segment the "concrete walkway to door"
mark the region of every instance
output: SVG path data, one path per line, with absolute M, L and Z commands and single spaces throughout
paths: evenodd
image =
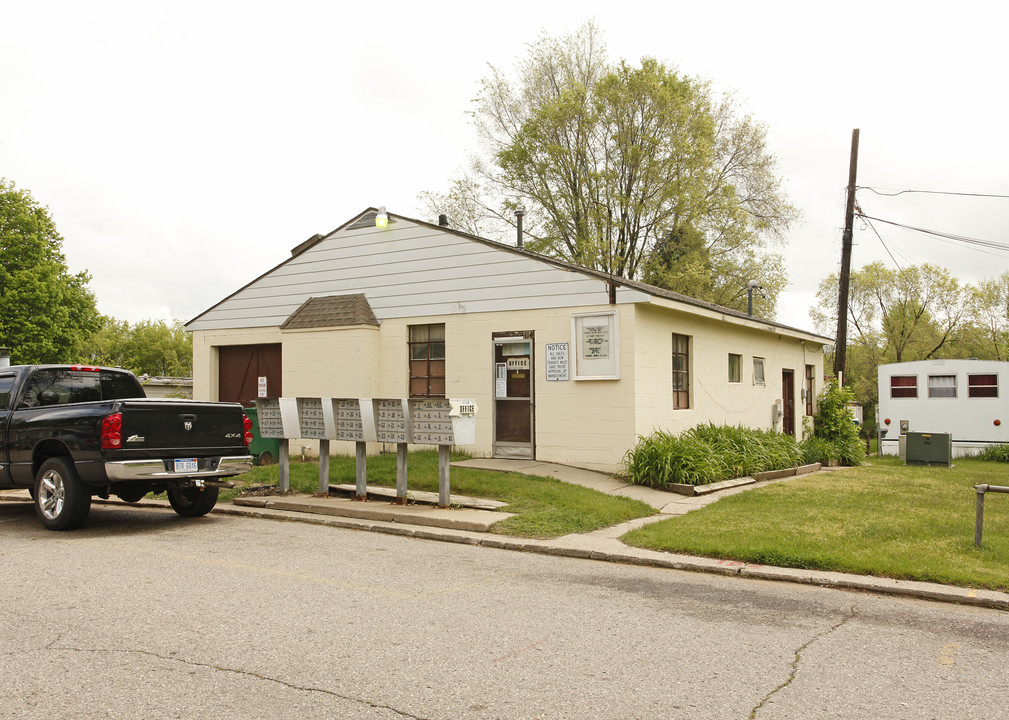
M 590 488 L 607 494 L 627 497 L 644 502 L 657 510 L 664 515 L 681 515 L 689 511 L 710 503 L 717 498 L 701 496 L 690 497 L 637 485 L 632 485 L 605 473 L 571 466 L 529 460 L 494 458 L 475 458 L 469 460 L 454 462 L 451 466 L 458 467 L 549 477 Z

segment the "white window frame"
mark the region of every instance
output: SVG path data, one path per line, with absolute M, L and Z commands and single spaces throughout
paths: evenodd
M 928 398 L 957 398 L 957 379 L 956 375 L 928 375 Z
M 571 317 L 571 329 L 572 345 L 575 351 L 573 361 L 574 370 L 573 375 L 575 381 L 592 380 L 620 380 L 620 350 L 619 315 L 617 311 L 573 313 Z M 593 329 L 591 333 L 595 337 L 591 337 L 586 328 Z M 591 346 L 588 341 L 596 341 Z
M 765 373 L 766 369 L 765 358 L 755 356 L 753 359 L 753 385 L 766 385 Z
M 742 354 L 728 353 L 728 382 L 731 384 L 739 384 L 742 380 Z M 732 374 L 732 362 L 733 358 L 736 358 L 736 376 L 734 380 Z

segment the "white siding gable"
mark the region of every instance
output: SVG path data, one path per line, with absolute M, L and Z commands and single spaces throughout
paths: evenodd
M 338 230 L 245 287 L 190 322 L 187 331 L 278 326 L 308 298 L 364 292 L 378 320 L 465 313 L 598 305 L 608 303 L 608 288 L 603 280 L 445 231 L 397 217 L 385 230 L 373 227 Z M 647 301 L 650 295 L 633 289 L 618 287 L 618 303 Z

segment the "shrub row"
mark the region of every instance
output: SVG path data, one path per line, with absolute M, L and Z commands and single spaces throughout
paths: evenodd
M 661 430 L 641 439 L 625 456 L 626 474 L 630 482 L 664 490 L 672 484 L 702 485 L 763 472 L 819 462 L 825 464 L 833 459 L 852 466 L 864 460 L 864 452 L 857 436 L 852 447 L 850 442 L 839 443 L 821 437 L 810 437 L 799 444 L 793 437 L 772 431 L 706 424 L 695 427 L 677 436 Z

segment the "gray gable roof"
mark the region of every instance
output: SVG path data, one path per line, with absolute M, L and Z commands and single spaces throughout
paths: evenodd
M 284 327 L 309 299 L 364 293 L 377 318 L 452 314 L 456 313 L 604 304 L 612 301 L 612 291 L 618 303 L 646 302 L 649 296 L 672 301 L 686 309 L 693 307 L 742 322 L 829 344 L 833 339 L 654 286 L 577 265 L 511 245 L 482 238 L 448 227 L 389 213 L 389 228 L 377 231 L 373 222 L 378 210 L 372 206 L 324 236 L 316 235 L 293 248 L 289 258 L 188 322 L 186 330 L 247 327 Z
M 280 329 L 301 329 L 359 325 L 368 325 L 379 326 L 379 322 L 364 294 L 349 294 L 326 297 L 312 297 L 307 300 L 280 325 Z

